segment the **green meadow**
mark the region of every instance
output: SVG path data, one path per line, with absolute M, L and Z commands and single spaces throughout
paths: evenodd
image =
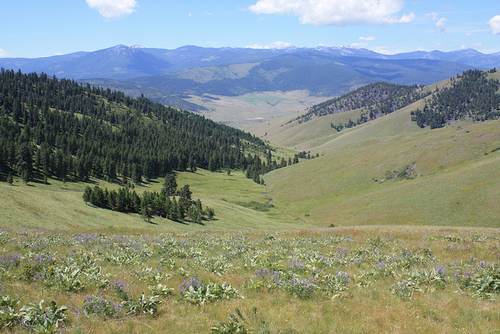
M 193 197 L 201 199 L 203 203 L 215 209 L 216 219 L 208 222 L 204 226 L 193 224 L 184 224 L 157 217 L 152 220 L 152 224 L 148 224 L 138 214 L 126 214 L 93 207 L 84 203 L 82 199 L 83 191 L 86 186 L 98 185 L 110 189 L 118 188 L 118 185 L 100 180 L 94 180 L 90 183 L 61 182 L 50 178 L 48 184 L 31 182 L 27 185 L 17 178 L 12 186 L 4 182 L 0 183 L 0 219 L 4 227 L 19 229 L 29 228 L 51 230 L 80 231 L 142 231 L 146 232 L 165 231 L 240 230 L 296 228 L 302 226 L 273 205 L 265 187 L 247 179 L 240 171 L 232 171 L 230 175 L 224 172 L 211 172 L 199 169 L 196 173 L 185 172 L 176 174 L 179 186 L 189 184 L 193 192 Z M 161 178 L 135 187 L 135 191 L 160 191 L 163 183 Z
M 317 226 L 380 225 L 484 226 L 500 227 L 500 208 L 497 204 L 500 193 L 500 121 L 472 122 L 460 121 L 441 129 L 420 129 L 410 119 L 410 112 L 419 106 L 418 102 L 401 110 L 354 128 L 337 133 L 334 129 L 330 129 L 332 135 L 320 137 L 320 142 L 309 148 L 314 153 L 318 153 L 321 157 L 300 164 L 271 172 L 265 178 L 270 194 L 276 206 L 311 225 Z M 411 177 L 387 178 L 388 173 L 401 171 L 410 166 L 415 172 Z M 297 134 L 310 125 L 306 124 L 297 125 Z

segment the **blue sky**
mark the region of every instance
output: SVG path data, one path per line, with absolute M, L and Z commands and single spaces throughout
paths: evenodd
M 463 0 L 122 0 L 17 0 L 0 2 L 0 56 L 19 57 L 34 57 L 61 54 L 82 50 L 95 50 L 119 44 L 134 45 L 138 44 L 148 47 L 173 48 L 185 45 L 246 47 L 285 47 L 290 45 L 312 47 L 321 45 L 363 47 L 382 52 L 391 53 L 413 50 L 452 50 L 464 48 L 474 48 L 488 53 L 500 51 L 500 0 L 467 1 Z

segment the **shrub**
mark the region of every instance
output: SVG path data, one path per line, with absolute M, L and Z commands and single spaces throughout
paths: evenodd
M 311 298 L 317 288 L 317 287 L 311 280 L 307 279 L 303 279 L 294 277 L 289 281 L 285 285 L 285 289 L 291 294 L 297 297 L 302 299 L 306 299 Z
M 409 280 L 401 280 L 403 281 L 396 282 L 391 288 L 391 292 L 397 296 L 401 298 L 403 298 L 407 299 L 412 297 L 415 291 L 420 291 L 420 289 L 415 281 Z
M 476 272 L 457 273 L 456 277 L 462 289 L 471 290 L 475 296 L 487 299 L 493 299 L 496 294 L 500 293 L 500 267 L 493 265 L 481 264 Z
M 64 325 L 67 319 L 67 306 L 57 306 L 56 302 L 52 301 L 47 307 L 43 306 L 44 302 L 43 300 L 36 304 L 30 304 L 22 307 L 19 312 L 21 319 L 21 325 L 31 331 L 38 333 L 55 333 L 57 329 Z
M 247 334 L 251 332 L 245 327 L 246 321 L 239 309 L 237 308 L 235 312 L 229 315 L 229 319 L 227 321 L 219 323 L 219 324 L 211 328 L 211 333 L 216 334 Z
M 331 274 L 325 275 L 322 280 L 323 288 L 325 292 L 333 297 L 338 297 L 343 292 L 347 290 L 350 281 L 350 277 L 348 273 L 344 272 L 338 272 L 335 275 Z
M 89 296 L 85 298 L 83 309 L 86 316 L 93 315 L 97 315 L 106 318 L 110 318 L 115 316 L 119 312 L 119 307 L 115 305 L 110 301 L 107 300 L 102 297 L 94 296 Z
M 9 329 L 15 327 L 19 322 L 21 317 L 17 310 L 18 305 L 19 301 L 9 296 L 0 296 L 0 329 Z
M 152 295 L 156 295 L 160 297 L 165 297 L 169 296 L 173 294 L 174 289 L 168 287 L 160 283 L 156 284 L 158 285 L 150 286 L 149 289 Z
M 125 289 L 126 289 L 126 282 L 122 280 L 117 280 L 115 281 L 114 281 L 112 286 L 118 297 L 124 301 L 129 300 L 129 297 Z
M 158 307 L 161 303 L 159 295 L 153 295 L 146 298 L 145 294 L 141 294 L 141 296 L 136 300 L 127 300 L 122 303 L 123 307 L 128 315 L 133 315 L 148 314 L 152 316 L 156 316 L 158 312 Z
M 212 283 L 204 284 L 200 281 L 195 278 L 192 278 L 181 286 L 181 294 L 183 299 L 188 302 L 193 304 L 200 305 L 207 303 L 225 299 L 230 299 L 239 297 L 239 292 L 228 284 L 226 283 L 218 284 L 220 283 Z

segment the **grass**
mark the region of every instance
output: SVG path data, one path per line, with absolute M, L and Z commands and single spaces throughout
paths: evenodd
M 307 122 L 299 123 L 296 121 L 289 123 L 283 121 L 272 123 L 266 130 L 268 135 L 264 138 L 278 145 L 294 148 L 298 150 L 308 150 L 328 141 L 340 135 L 336 130 L 331 127 L 331 123 L 337 124 L 346 123 L 350 120 L 357 120 L 361 114 L 361 110 L 355 110 L 346 112 L 327 115 L 319 118 L 314 118 Z
M 7 227 L 38 228 L 42 229 L 71 231 L 82 230 L 97 230 L 113 232 L 128 231 L 162 231 L 235 230 L 292 228 L 301 224 L 292 224 L 293 220 L 276 208 L 270 206 L 268 210 L 260 210 L 260 206 L 267 206 L 270 201 L 265 188 L 248 179 L 241 172 L 233 171 L 230 176 L 225 173 L 214 173 L 199 169 L 196 173 L 178 173 L 178 185 L 190 184 L 195 198 L 200 198 L 204 204 L 215 209 L 217 220 L 208 222 L 206 226 L 188 225 L 181 224 L 157 217 L 153 219 L 153 224 L 146 224 L 139 215 L 120 213 L 88 206 L 82 200 L 83 189 L 90 184 L 80 183 L 64 183 L 57 180 L 49 179 L 49 185 L 34 183 L 26 185 L 17 178 L 13 186 L 0 181 L 0 226 Z M 159 179 L 145 185 L 136 187 L 137 191 L 160 191 L 163 181 Z M 104 187 L 115 188 L 119 185 L 93 180 Z
M 345 122 L 358 112 L 331 115 L 300 124 L 293 123 L 279 128 L 266 138 L 297 149 L 310 149 L 321 157 L 266 174 L 266 186 L 258 185 L 236 170 L 228 173 L 199 170 L 195 173 L 177 173 L 179 186 L 190 184 L 195 198 L 215 209 L 217 219 L 204 225 L 182 224 L 157 217 L 149 225 L 139 216 L 90 207 L 81 200 L 85 184 L 49 180 L 49 185 L 34 183 L 26 185 L 16 178 L 14 186 L 0 181 L 0 294 L 19 298 L 21 305 L 53 300 L 68 307 L 65 331 L 75 333 L 208 333 L 212 327 L 227 321 L 230 314 L 239 309 L 244 317 L 243 326 L 255 333 L 352 333 L 383 332 L 412 333 L 493 333 L 500 328 L 498 305 L 500 228 L 500 120 L 480 123 L 458 122 L 440 130 L 419 129 L 410 119 L 410 112 L 424 103 L 420 101 L 399 111 L 360 126 L 337 133 L 330 126 L 331 122 Z M 141 314 L 131 315 L 119 309 L 113 318 L 84 314 L 83 308 L 87 295 L 100 296 L 118 305 L 123 302 L 112 286 L 115 280 L 125 280 L 127 293 L 135 300 L 142 294 L 155 295 L 150 289 L 160 283 L 173 290 L 171 295 L 157 297 L 162 301 L 153 315 Z M 179 286 L 190 277 L 197 277 L 204 282 L 227 283 L 238 290 L 241 298 L 230 297 L 196 306 L 187 301 Z M 79 272 L 85 272 L 89 262 L 98 269 L 79 276 L 83 287 L 68 289 L 54 272 L 75 272 L 69 263 L 76 259 Z M 417 175 L 414 179 L 384 180 L 386 172 L 400 169 L 415 163 Z M 161 190 L 162 179 L 135 187 L 138 192 Z M 45 256 L 54 258 L 31 277 L 34 261 Z M 277 147 L 275 156 L 292 156 L 294 150 Z M 115 189 L 118 185 L 98 180 L 92 181 L 104 187 Z M 248 97 L 247 103 L 259 105 L 259 98 Z M 99 288 L 96 284 L 104 278 L 108 282 Z M 485 293 L 479 286 L 489 282 Z M 22 325 L 17 324 L 13 331 L 22 331 Z M 337 280 L 347 274 L 347 283 Z M 443 268 L 445 273 L 437 274 L 437 268 Z
M 487 296 L 476 295 L 477 289 L 461 281 L 461 272 L 470 271 L 472 275 L 482 275 L 487 268 L 498 268 L 498 259 L 492 250 L 498 248 L 500 237 L 498 230 L 412 227 L 347 228 L 312 231 L 264 233 L 260 232 L 236 233 L 205 232 L 181 233 L 156 233 L 120 235 L 114 233 L 86 234 L 42 232 L 14 226 L 0 233 L 0 247 L 3 255 L 0 259 L 1 294 L 21 299 L 21 304 L 54 300 L 68 307 L 65 333 L 210 333 L 210 328 L 227 319 L 238 308 L 245 318 L 244 326 L 256 333 L 357 333 L 380 332 L 415 333 L 492 333 L 500 327 L 497 298 L 499 290 Z M 155 315 L 127 315 L 119 311 L 111 319 L 103 315 L 85 315 L 82 310 L 87 296 L 99 296 L 118 304 L 120 296 L 113 287 L 116 280 L 123 281 L 126 293 L 134 299 L 143 292 L 150 296 L 149 287 L 159 283 L 173 289 L 172 294 L 162 298 Z M 225 282 L 237 289 L 243 298 L 231 298 L 194 306 L 186 301 L 180 288 L 182 282 L 194 275 L 204 282 Z M 89 258 L 109 282 L 100 288 L 94 285 L 94 276 L 81 276 L 83 285 L 74 290 L 66 290 L 49 274 L 65 266 L 68 258 L 79 260 Z M 411 297 L 403 297 L 392 291 L 396 283 L 423 272 L 434 272 L 439 267 L 445 269 L 437 281 L 421 281 Z M 51 260 L 31 271 L 38 274 L 29 280 L 25 274 L 37 257 L 42 254 L 52 256 Z M 337 276 L 344 271 L 349 279 L 339 285 L 329 286 L 324 279 Z M 313 283 L 313 288 L 304 292 L 301 284 L 293 281 Z M 219 260 L 219 267 L 212 265 L 215 260 Z M 271 271 L 280 272 L 269 277 Z M 127 257 L 116 258 L 119 253 Z
M 419 101 L 394 113 L 337 134 L 319 137 L 311 151 L 321 154 L 320 158 L 271 172 L 265 179 L 274 204 L 311 226 L 346 225 L 436 225 L 500 227 L 500 208 L 496 203 L 500 195 L 500 156 L 496 150 L 500 145 L 500 121 L 490 121 L 478 123 L 468 122 L 458 122 L 444 128 L 432 130 L 419 128 L 410 119 L 410 112 L 423 104 Z M 382 179 L 387 171 L 399 170 L 415 162 L 418 177 L 412 180 L 375 182 Z M 299 128 L 294 131 L 298 133 L 315 133 L 309 130 L 304 131 Z

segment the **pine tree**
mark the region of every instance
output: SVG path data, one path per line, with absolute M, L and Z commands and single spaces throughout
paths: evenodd
M 208 220 L 212 220 L 214 218 L 215 214 L 214 210 L 211 208 L 206 208 L 206 213 Z
M 188 200 L 190 203 L 192 199 L 192 192 L 189 185 L 184 185 L 179 192 L 179 197 Z
M 132 178 L 134 183 L 136 184 L 140 184 L 142 181 L 142 174 L 141 169 L 138 164 L 134 163 L 132 166 Z
M 7 177 L 7 182 L 11 185 L 13 185 L 14 181 L 11 173 L 9 173 Z
M 84 202 L 86 203 L 90 203 L 92 199 L 92 188 L 89 186 L 87 186 L 84 191 L 83 198 Z
M 27 183 L 31 180 L 33 171 L 32 160 L 32 155 L 31 150 L 28 144 L 22 144 L 19 149 L 17 160 L 17 170 L 19 174 L 25 183 Z
M 168 173 L 165 177 L 162 191 L 167 195 L 165 196 L 174 196 L 177 192 L 177 186 L 176 177 L 174 173 Z
M 201 211 L 197 205 L 193 204 L 189 207 L 188 213 L 187 211 L 187 216 L 190 221 L 197 224 L 202 224 L 202 215 Z

